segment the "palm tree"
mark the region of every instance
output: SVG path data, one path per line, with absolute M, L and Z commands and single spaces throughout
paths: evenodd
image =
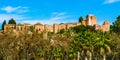
M 86 41 L 88 48 L 87 52 L 89 56 L 89 60 L 92 60 L 92 54 L 95 47 L 96 35 L 96 34 L 97 33 L 88 31 L 86 32 L 87 36 L 86 34 L 87 43 Z
M 78 37 L 80 38 L 75 39 L 77 40 L 78 39 L 79 41 L 78 45 L 79 43 L 79 51 L 82 49 L 84 51 L 85 57 L 86 60 L 88 59 L 87 56 L 89 56 L 89 60 L 92 60 L 92 53 L 94 49 L 95 39 L 96 37 L 94 32 L 87 31 L 79 33 Z
M 80 25 L 82 26 L 76 26 L 78 27 L 72 28 L 72 29 L 75 34 L 74 35 L 75 37 L 73 42 L 74 42 L 76 48 L 77 46 L 78 52 L 78 57 L 79 56 L 79 52 L 84 51 L 85 55 L 85 59 L 87 60 L 87 55 L 91 56 L 90 57 L 89 59 L 91 60 L 92 54 L 93 49 L 94 51 L 94 46 L 95 36 L 94 31 L 95 31 L 93 27 L 89 26 L 84 26 Z M 90 52 L 89 53 L 89 54 L 86 53 Z M 78 58 L 78 60 L 79 60 L 79 57 Z
M 101 55 L 103 56 L 103 60 L 106 60 L 106 54 L 112 53 L 111 52 L 111 48 L 112 40 L 111 40 L 107 38 L 105 33 L 102 32 L 101 34 L 100 32 L 96 41 L 96 46 L 95 44 L 96 47 L 94 48 L 99 49 L 95 51 L 98 51 L 100 54 Z
M 90 53 L 92 48 L 92 46 L 91 41 L 92 41 L 90 36 L 91 36 L 90 32 L 88 31 L 86 31 L 82 33 L 81 38 L 83 42 L 82 43 L 83 46 L 82 47 L 84 51 L 85 56 L 85 60 L 88 60 L 87 56 L 90 54 L 91 55 L 91 53 Z
M 76 48 L 78 56 L 78 60 L 79 60 L 79 59 L 81 55 L 82 51 L 84 51 L 84 47 L 85 47 L 83 42 L 85 41 L 82 39 L 83 38 L 78 36 L 73 39 L 75 39 L 74 43 L 75 47 L 73 48 Z

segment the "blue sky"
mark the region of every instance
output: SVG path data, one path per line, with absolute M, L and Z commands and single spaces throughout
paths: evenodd
M 77 22 L 79 17 L 81 16 L 85 18 L 86 15 L 88 14 L 92 14 L 96 16 L 98 20 L 97 21 L 98 24 L 102 24 L 105 20 L 109 20 L 111 23 L 115 21 L 116 17 L 120 15 L 120 0 L 0 0 L 0 25 L 2 24 L 3 20 L 6 20 L 8 22 L 9 19 L 13 18 L 15 19 L 17 23 L 26 23 L 35 24 L 37 22 L 41 22 L 43 24 L 47 24 L 60 23 L 64 23 Z

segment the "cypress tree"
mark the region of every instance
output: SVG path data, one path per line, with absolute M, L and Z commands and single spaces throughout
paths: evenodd
M 2 24 L 2 30 L 4 30 L 4 25 L 6 24 L 6 20 L 4 20 Z
M 79 22 L 82 22 L 83 20 L 82 15 L 79 19 Z

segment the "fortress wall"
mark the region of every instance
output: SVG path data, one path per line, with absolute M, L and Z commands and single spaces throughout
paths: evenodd
M 4 32 L 7 32 L 7 28 L 8 29 L 6 25 L 4 25 Z
M 45 32 L 53 32 L 53 26 L 51 25 L 45 24 L 44 27 Z
M 105 30 L 106 30 L 104 25 L 99 26 L 101 27 L 100 30 L 105 32 Z
M 100 27 L 97 23 L 95 26 L 94 24 L 95 30 L 101 30 L 101 25 Z
M 100 30 L 105 31 L 109 31 L 110 29 L 110 22 L 109 21 L 105 21 L 101 27 L 102 29 Z
M 44 31 L 46 32 L 50 31 L 49 30 L 48 24 L 45 24 L 44 27 Z
M 102 24 L 104 25 L 99 26 L 97 23 L 97 21 L 96 17 L 91 14 L 87 15 L 85 19 L 81 22 L 76 23 L 64 24 L 57 24 L 49 25 L 47 24 L 43 25 L 39 23 L 35 24 L 34 27 L 35 31 L 41 32 L 45 32 L 43 31 L 48 32 L 52 32 L 56 33 L 63 29 L 66 30 L 72 27 L 75 27 L 81 25 L 85 25 L 86 27 L 86 25 L 90 26 L 94 26 L 96 30 L 107 31 L 111 30 L 110 29 L 110 22 L 108 21 L 106 21 Z M 4 32 L 6 32 L 6 31 L 15 29 L 17 30 L 18 29 L 20 31 L 24 31 L 22 30 L 28 31 L 29 30 L 31 25 L 29 24 L 16 24 L 18 25 L 10 24 L 6 24 L 4 27 Z M 16 25 L 16 28 L 15 27 Z
M 85 25 L 85 27 L 87 23 L 86 20 L 83 20 L 81 23 L 81 25 Z
M 4 27 L 4 32 L 6 32 L 11 31 L 15 29 L 15 24 L 6 24 Z
M 104 31 L 103 32 L 111 30 L 110 29 L 110 25 L 109 21 L 106 21 L 102 24 L 104 25 L 99 26 L 98 24 L 95 25 L 95 29 L 98 30 Z
M 24 31 L 28 31 L 29 30 L 31 25 L 29 24 L 23 24 Z
M 17 24 L 16 26 L 16 30 L 19 31 L 24 31 L 24 26 L 21 24 Z
M 59 24 L 54 24 L 53 27 L 53 32 L 55 33 L 59 32 Z
M 75 24 L 78 26 L 81 25 L 81 22 L 79 22 Z
M 78 26 L 76 25 L 78 24 L 67 24 L 67 29 L 74 27 Z
M 67 30 L 67 25 L 65 24 L 59 24 L 59 31 L 62 30 Z
M 97 20 L 95 16 L 93 16 L 92 19 L 92 26 L 96 24 L 97 24 Z
M 53 32 L 53 25 L 49 25 L 49 32 Z
M 34 28 L 36 32 L 40 33 L 44 31 L 44 26 L 42 25 L 34 25 Z

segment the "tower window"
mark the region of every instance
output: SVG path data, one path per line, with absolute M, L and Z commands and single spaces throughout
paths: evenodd
M 40 28 L 39 31 L 41 30 Z
M 91 15 L 91 20 L 93 18 Z

